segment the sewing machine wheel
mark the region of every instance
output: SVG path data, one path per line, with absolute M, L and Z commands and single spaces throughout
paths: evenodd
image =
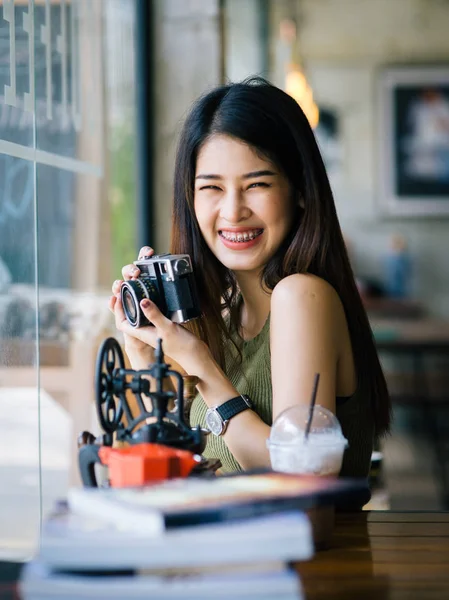
M 114 396 L 114 379 L 113 375 L 115 370 L 121 368 L 125 367 L 123 354 L 121 348 L 116 339 L 111 337 L 105 340 L 98 351 L 95 374 L 96 402 L 97 412 L 100 425 L 106 433 L 112 433 L 117 430 L 123 414 L 123 408 L 120 399 Z

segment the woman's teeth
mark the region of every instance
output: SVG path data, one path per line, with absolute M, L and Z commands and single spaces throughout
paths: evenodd
M 233 233 L 225 231 L 220 231 L 219 234 L 224 238 L 229 241 L 234 242 L 246 242 L 254 239 L 263 233 L 263 230 L 255 230 L 251 231 L 238 233 Z

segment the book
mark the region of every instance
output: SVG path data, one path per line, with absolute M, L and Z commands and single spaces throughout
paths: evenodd
M 149 535 L 160 535 L 167 530 L 201 524 L 235 520 L 290 510 L 306 510 L 313 507 L 331 504 L 344 498 L 350 500 L 366 488 L 366 481 L 331 477 L 304 476 L 272 472 L 253 474 L 242 474 L 209 478 L 190 478 L 169 480 L 154 485 L 136 488 L 71 488 L 68 493 L 68 504 L 72 512 L 97 518 L 122 527 Z
M 55 572 L 37 561 L 33 561 L 24 567 L 19 585 L 22 600 L 47 600 L 54 598 L 61 600 L 82 600 L 114 599 L 139 600 L 160 599 L 199 600 L 204 599 L 231 600 L 302 600 L 304 596 L 300 579 L 294 570 L 284 565 L 264 568 L 260 571 L 256 571 L 218 572 L 210 574 L 201 574 L 197 573 L 168 576 L 162 575 L 118 575 L 105 577 L 92 575 Z
M 43 564 L 54 570 L 86 571 L 134 571 L 164 569 L 183 569 L 225 567 L 275 561 L 284 563 L 308 560 L 313 556 L 314 551 L 312 530 L 308 517 L 299 511 L 274 514 L 230 522 L 223 522 L 172 529 L 160 536 L 149 535 L 144 531 L 130 530 L 118 524 L 112 525 L 106 521 L 73 513 L 61 507 L 59 511 L 44 522 L 38 559 Z

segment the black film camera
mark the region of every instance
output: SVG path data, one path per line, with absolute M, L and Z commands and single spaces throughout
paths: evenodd
M 185 254 L 178 255 L 162 254 L 145 258 L 134 263 L 140 270 L 140 278 L 133 280 L 129 280 L 122 285 L 121 292 L 121 298 L 126 318 L 131 325 L 136 328 L 150 324 L 140 309 L 140 301 L 147 298 L 154 302 L 165 316 L 176 323 L 183 323 L 200 316 L 199 304 L 190 256 Z

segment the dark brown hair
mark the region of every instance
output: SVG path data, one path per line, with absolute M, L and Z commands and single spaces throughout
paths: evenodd
M 324 165 L 311 126 L 297 102 L 284 92 L 261 78 L 253 78 L 243 82 L 220 86 L 197 100 L 186 120 L 181 135 L 176 158 L 171 253 L 189 253 L 193 261 L 203 315 L 201 319 L 191 324 L 191 329 L 208 344 L 215 359 L 224 367 L 223 340 L 229 333 L 229 327 L 237 325 L 238 316 L 236 311 L 237 285 L 233 273 L 217 260 L 206 244 L 199 229 L 194 210 L 194 183 L 197 157 L 201 147 L 212 134 L 229 135 L 248 144 L 278 166 L 286 175 L 303 208 L 299 209 L 293 227 L 281 246 L 265 267 L 262 274 L 262 284 L 271 290 L 283 278 L 294 273 L 311 273 L 322 278 L 334 287 L 343 304 L 349 329 L 359 386 L 371 394 L 374 419 L 377 435 L 389 430 L 391 405 L 385 380 L 379 361 L 368 319 L 355 283 L 337 216 L 332 193 Z M 227 324 L 222 316 L 226 308 L 231 313 L 231 323 Z

